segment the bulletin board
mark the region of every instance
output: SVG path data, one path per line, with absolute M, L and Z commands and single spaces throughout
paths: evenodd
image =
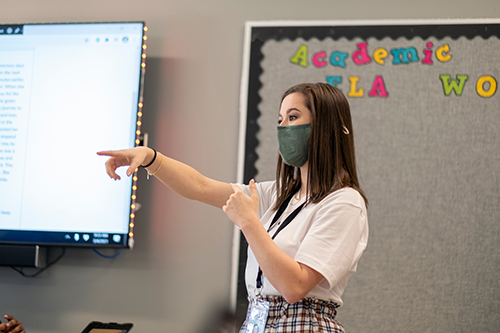
M 349 332 L 405 332 L 500 331 L 500 95 L 498 84 L 500 77 L 500 20 L 457 20 L 405 21 L 252 22 L 247 23 L 241 93 L 241 129 L 238 178 L 240 182 L 274 180 L 277 159 L 276 129 L 280 99 L 286 89 L 301 82 L 324 82 L 337 86 L 347 96 L 351 109 L 357 160 L 361 185 L 370 200 L 368 212 L 370 235 L 368 246 L 343 296 L 345 304 L 339 310 L 338 318 Z M 238 233 L 236 303 L 237 313 L 245 313 L 247 304 L 244 278 L 247 244 Z

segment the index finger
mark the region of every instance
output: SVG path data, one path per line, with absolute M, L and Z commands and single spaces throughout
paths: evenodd
M 110 150 L 106 151 L 101 151 L 97 152 L 97 155 L 104 156 L 116 156 L 118 152 L 113 150 Z

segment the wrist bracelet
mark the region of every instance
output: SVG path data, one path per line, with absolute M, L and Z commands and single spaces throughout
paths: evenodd
M 154 156 L 151 162 L 146 165 L 142 166 L 144 165 L 140 165 L 144 168 L 146 168 L 152 165 L 156 159 L 157 155 L 157 153 L 155 149 L 153 148 L 149 148 L 152 149 L 154 152 Z
M 161 168 L 163 159 L 161 155 L 160 156 L 160 161 L 159 165 L 155 171 L 151 173 L 148 171 L 147 177 L 148 175 L 147 179 L 149 179 L 149 176 L 154 176 L 160 169 Z

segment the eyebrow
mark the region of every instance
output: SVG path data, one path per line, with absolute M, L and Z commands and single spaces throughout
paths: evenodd
M 301 112 L 299 109 L 295 108 L 291 108 L 287 110 L 286 109 L 286 114 L 288 114 L 293 111 L 296 111 Z M 281 116 L 281 113 L 279 113 L 279 116 Z

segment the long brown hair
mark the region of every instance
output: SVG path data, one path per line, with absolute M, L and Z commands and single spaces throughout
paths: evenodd
M 352 123 L 349 105 L 345 96 L 337 87 L 324 83 L 305 83 L 291 87 L 283 94 L 280 105 L 287 96 L 293 93 L 300 93 L 304 96 L 305 106 L 311 111 L 311 132 L 308 145 L 308 184 L 309 202 L 318 203 L 329 194 L 344 187 L 352 187 L 360 193 L 367 206 L 368 201 L 358 182 L 355 157 Z M 276 174 L 276 183 L 278 196 L 275 209 L 279 208 L 284 201 L 301 187 L 300 168 L 289 166 L 284 163 L 279 153 Z

